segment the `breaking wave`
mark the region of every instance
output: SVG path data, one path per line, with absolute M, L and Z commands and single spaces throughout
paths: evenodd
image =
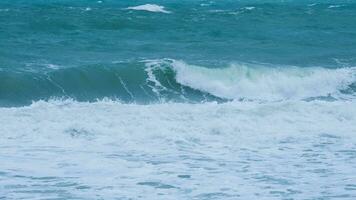
M 228 67 L 222 68 L 208 68 L 191 65 L 178 61 L 173 61 L 172 65 L 176 72 L 176 79 L 178 83 L 203 91 L 222 98 L 234 99 L 271 100 L 302 99 L 315 97 L 328 96 L 336 97 L 340 92 L 349 88 L 356 80 L 356 67 L 349 68 L 329 69 L 317 67 L 312 68 L 290 67 L 292 66 L 280 67 L 268 67 L 260 65 L 236 64 L 232 64 Z
M 34 66 L 30 69 L 21 71 L 11 71 L 4 69 L 0 74 L 0 101 L 2 105 L 18 103 L 18 105 L 29 104 L 34 101 L 58 98 L 69 98 L 79 101 L 94 101 L 105 98 L 115 99 L 128 103 L 148 104 L 158 102 L 173 102 L 196 103 L 216 101 L 220 102 L 233 101 L 271 101 L 325 99 L 331 100 L 349 98 L 354 98 L 356 77 L 356 67 L 350 67 L 331 69 L 316 67 L 310 67 L 306 68 L 289 66 L 273 66 L 250 64 L 232 64 L 228 66 L 216 68 L 191 65 L 184 62 L 171 59 L 160 59 L 158 60 L 150 60 L 123 62 L 101 65 L 76 67 L 72 68 L 49 64 L 38 66 Z

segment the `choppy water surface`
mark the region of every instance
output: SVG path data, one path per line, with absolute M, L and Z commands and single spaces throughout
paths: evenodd
M 323 199 L 356 199 L 356 24 L 356 2 L 350 1 L 112 1 L 68 1 L 64 0 L 44 1 L 2 0 L 0 4 L 0 199 Z

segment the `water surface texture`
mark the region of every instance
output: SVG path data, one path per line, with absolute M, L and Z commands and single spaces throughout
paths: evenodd
M 224 1 L 186 0 L 119 1 L 113 0 L 48 0 L 1 0 L 0 5 L 0 199 L 163 199 L 263 199 L 306 199 L 311 200 L 356 199 L 356 0 L 324 1 L 292 0 L 280 1 L 258 0 L 228 0 Z

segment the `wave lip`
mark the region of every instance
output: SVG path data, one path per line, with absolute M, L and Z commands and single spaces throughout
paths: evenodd
M 167 14 L 172 12 L 165 10 L 165 7 L 163 6 L 158 5 L 154 4 L 143 4 L 145 5 L 141 5 L 132 7 L 128 7 L 127 9 L 132 10 L 147 11 L 152 12 L 156 12 L 167 13 Z
M 318 97 L 324 97 L 329 96 L 337 98 L 341 91 L 348 89 L 352 84 L 356 82 L 356 67 L 334 69 L 330 69 L 318 67 L 305 68 L 288 66 L 284 67 L 271 67 L 256 65 L 233 64 L 228 67 L 222 68 L 211 68 L 189 65 L 181 61 L 172 61 L 172 66 L 176 73 L 176 81 L 180 84 L 208 93 L 218 97 L 235 100 L 247 99 L 250 100 L 275 101 L 284 100 L 299 100 Z

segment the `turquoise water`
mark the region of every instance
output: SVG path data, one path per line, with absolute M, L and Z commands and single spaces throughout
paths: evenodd
M 336 199 L 356 199 L 356 193 L 356 14 L 356 1 L 252 1 L 197 1 L 177 1 L 51 0 L 15 1 L 1 0 L 0 8 L 0 199 Z
M 126 102 L 151 103 L 161 98 L 154 95 L 147 79 L 145 60 L 173 59 L 200 66 L 214 68 L 225 68 L 234 63 L 244 63 L 285 67 L 291 65 L 301 67 L 321 67 L 330 68 L 351 67 L 355 65 L 356 43 L 356 13 L 356 4 L 348 1 L 333 3 L 302 2 L 226 1 L 186 1 L 152 2 L 165 7 L 169 13 L 141 11 L 126 8 L 151 2 L 108 1 L 100 3 L 96 1 L 2 1 L 0 15 L 1 30 L 0 41 L 1 45 L 0 56 L 1 77 L 0 81 L 0 103 L 4 106 L 12 106 L 29 105 L 32 101 L 45 100 L 56 97 L 72 98 L 81 101 L 90 101 L 106 97 Z M 180 93 L 179 87 L 186 87 L 176 82 L 172 68 L 158 76 L 169 80 L 172 84 L 175 92 Z M 202 98 L 202 91 L 189 91 L 187 99 L 200 102 Z M 128 89 L 134 94 L 133 98 L 126 92 L 121 82 L 125 83 Z M 172 94 L 165 98 L 169 101 L 177 101 L 177 96 Z

